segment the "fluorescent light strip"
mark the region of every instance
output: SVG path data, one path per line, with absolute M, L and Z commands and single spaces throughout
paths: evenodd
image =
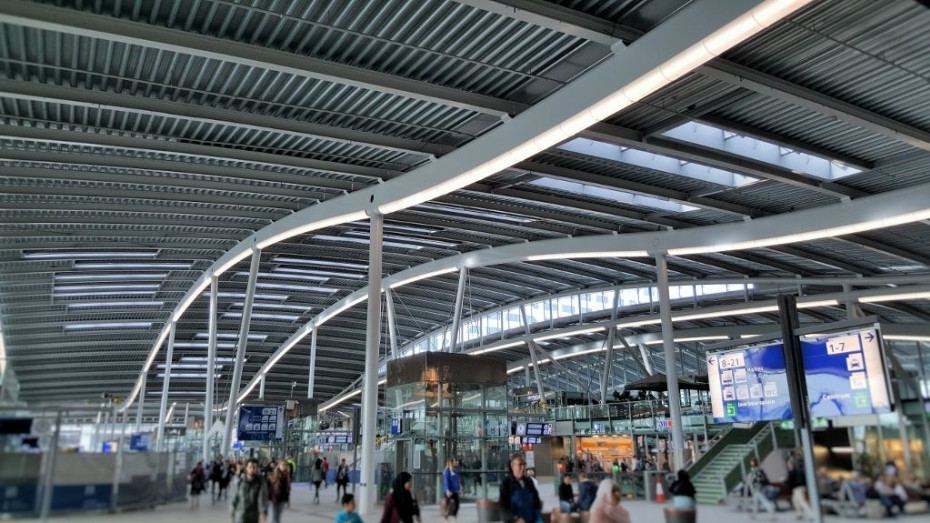
M 677 314 L 673 313 L 672 321 L 686 321 L 699 319 L 714 318 L 720 317 L 768 312 L 774 312 L 778 310 L 777 305 L 766 305 L 768 306 L 748 307 L 739 309 L 725 310 L 720 310 L 691 314 Z
M 283 256 L 278 256 L 272 259 L 273 263 L 289 264 L 293 263 L 316 266 L 328 267 L 332 267 L 361 270 L 364 271 L 368 269 L 368 265 L 354 263 L 323 260 L 315 260 Z
M 208 361 L 208 357 L 190 356 L 185 356 L 180 359 L 181 362 L 190 361 L 203 362 L 204 364 Z M 235 361 L 235 358 L 227 357 L 215 357 L 215 364 L 227 363 L 231 363 Z
M 827 299 L 825 300 L 798 302 L 796 307 L 799 309 L 815 308 L 824 307 L 838 306 L 839 304 L 838 300 L 834 299 Z
M 605 330 L 606 327 L 602 326 L 566 332 L 565 331 L 543 336 L 534 337 L 534 341 L 542 341 L 565 337 L 573 337 Z
M 128 269 L 135 270 L 183 270 L 192 268 L 192 263 L 161 262 L 157 260 L 153 260 L 145 263 L 117 263 L 77 262 L 72 265 L 72 269 L 77 270 L 124 270 Z
M 438 240 L 420 238 L 411 236 L 392 234 L 384 234 L 382 239 L 395 240 L 399 242 L 407 242 L 417 244 L 419 243 L 425 246 L 430 246 L 442 248 L 453 248 L 457 246 L 457 243 Z M 347 231 L 344 235 L 369 239 L 370 239 L 370 233 L 362 231 Z
M 321 235 L 313 235 L 312 239 L 326 241 L 369 245 L 371 241 L 367 238 L 360 238 L 349 236 Z M 424 248 L 423 246 L 389 241 L 382 241 L 382 246 L 387 247 L 393 247 L 412 250 L 420 250 Z
M 114 302 L 83 302 L 71 303 L 67 305 L 68 309 L 105 308 L 141 307 L 161 308 L 165 303 L 161 301 L 116 301 Z
M 253 296 L 255 300 L 281 301 L 285 301 L 290 296 L 282 294 L 255 293 Z M 216 297 L 220 298 L 245 299 L 245 293 L 218 292 Z M 209 298 L 209 293 L 204 292 L 201 296 Z
M 157 255 L 157 251 L 134 252 L 130 251 L 111 251 L 105 252 L 83 251 L 60 251 L 56 252 L 24 252 L 22 256 L 25 259 L 76 259 L 99 258 L 103 259 L 122 258 L 153 258 Z
M 89 281 L 112 280 L 161 280 L 167 278 L 168 273 L 137 273 L 133 274 L 119 273 L 112 273 L 108 274 L 56 274 L 54 278 L 57 281 Z
M 418 281 L 449 273 L 456 272 L 459 270 L 456 266 L 450 268 L 442 269 L 416 276 L 411 277 L 389 285 L 390 290 Z
M 867 296 L 862 296 L 857 299 L 861 303 L 873 303 L 890 301 L 909 300 L 915 300 L 930 299 L 930 292 L 921 292 L 899 293 L 901 292 L 894 294 Z
M 497 345 L 472 352 L 470 354 L 476 355 L 503 350 L 509 348 L 525 345 L 525 341 L 515 341 L 517 342 L 506 343 L 502 345 Z
M 157 291 L 160 285 L 156 284 L 102 284 L 100 285 L 56 285 L 53 290 L 55 294 L 62 293 L 69 293 L 80 292 L 93 293 L 93 291 L 116 291 L 120 290 L 131 291 Z
M 72 324 L 64 326 L 65 331 L 87 330 L 124 329 L 147 329 L 152 327 L 152 322 L 107 322 L 103 323 L 94 323 Z
M 217 339 L 230 339 L 237 340 L 241 337 L 237 334 L 229 333 L 219 333 L 216 335 Z M 268 335 L 260 334 L 249 334 L 247 338 L 250 340 L 261 341 L 265 341 L 268 337 Z M 195 333 L 195 339 L 209 339 L 209 333 Z
M 208 349 L 208 342 L 190 342 L 176 341 L 174 345 L 175 348 L 191 348 Z M 217 349 L 236 349 L 236 343 L 220 342 L 217 345 Z
M 309 275 L 297 273 L 291 273 L 261 272 L 257 273 L 257 277 L 262 278 L 284 279 L 291 280 L 304 280 L 318 282 L 324 282 L 329 279 L 326 277 L 315 275 Z M 235 272 L 236 276 L 248 278 L 250 274 L 247 272 Z
M 255 284 L 257 288 L 268 289 L 276 289 L 303 292 L 313 292 L 333 294 L 339 291 L 338 289 L 315 286 L 308 286 L 296 285 L 272 282 L 259 282 Z
M 207 377 L 207 373 L 171 373 L 170 376 L 171 379 L 203 379 Z M 224 375 L 220 374 L 214 374 L 214 379 L 219 379 Z M 159 373 L 156 377 L 164 379 L 165 375 L 164 373 Z
M 253 302 L 253 308 L 258 308 L 274 310 L 283 310 L 298 311 L 304 313 L 308 312 L 313 309 L 311 306 L 301 305 L 293 305 L 273 303 L 265 303 Z M 232 305 L 233 307 L 244 308 L 244 302 L 235 302 Z
M 629 328 L 653 325 L 657 325 L 661 323 L 661 319 L 659 318 L 647 319 L 634 319 L 630 321 L 626 321 L 618 324 L 616 326 L 617 329 Z
M 172 369 L 206 369 L 207 367 L 206 361 L 203 363 L 172 363 Z M 166 364 L 160 364 L 156 368 L 164 370 L 167 366 Z M 219 369 L 224 366 L 221 364 L 216 364 L 214 369 Z
M 251 319 L 262 320 L 287 321 L 292 322 L 300 318 L 299 315 L 271 314 L 265 313 L 259 313 L 253 312 L 251 315 Z M 222 318 L 227 319 L 236 319 L 242 317 L 242 313 L 230 312 L 222 313 Z
M 109 292 L 100 292 L 88 293 L 84 292 L 66 293 L 56 293 L 52 296 L 56 299 L 75 298 L 81 299 L 93 297 L 95 298 L 114 296 L 155 297 L 156 291 L 111 291 Z
M 366 274 L 360 273 L 354 273 L 331 271 L 315 269 L 301 269 L 281 266 L 274 269 L 275 272 L 282 273 L 299 275 L 303 274 L 307 275 L 331 277 L 346 279 L 362 279 L 366 278 Z
M 289 238 L 315 230 L 322 229 L 331 226 L 359 220 L 364 220 L 367 216 L 366 211 L 356 211 L 354 212 L 326 219 L 305 224 L 279 233 L 257 243 L 258 249 L 264 249 L 269 246 Z
M 538 261 L 564 259 L 589 258 L 596 258 L 617 257 L 628 258 L 645 257 L 649 255 L 646 251 L 637 250 L 633 251 L 602 251 L 574 253 L 558 253 L 538 255 L 529 256 L 526 261 Z

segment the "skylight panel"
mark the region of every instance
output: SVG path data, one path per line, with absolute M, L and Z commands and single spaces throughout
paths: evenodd
M 106 322 L 102 323 L 78 323 L 64 326 L 65 331 L 90 330 L 101 330 L 124 329 L 148 329 L 152 327 L 152 322 Z
M 752 137 L 736 134 L 714 126 L 696 122 L 690 122 L 662 133 L 666 137 L 756 160 L 789 170 L 797 174 L 805 174 L 828 180 L 835 180 L 863 172 L 859 169 L 845 164 L 836 160 L 798 151 L 767 141 Z
M 583 138 L 576 138 L 559 146 L 559 149 L 659 171 L 729 187 L 739 187 L 759 181 L 756 178 L 725 170 L 684 161 L 668 156 Z
M 251 315 L 252 319 L 264 320 L 285 321 L 294 322 L 301 317 L 297 315 L 278 314 L 260 313 L 253 312 Z M 236 319 L 242 317 L 242 313 L 234 312 L 227 312 L 222 315 L 222 318 L 229 318 Z
M 544 177 L 530 182 L 531 185 L 553 189 L 602 199 L 609 200 L 666 211 L 677 212 L 686 212 L 697 210 L 697 207 L 690 206 L 653 197 L 592 185 Z

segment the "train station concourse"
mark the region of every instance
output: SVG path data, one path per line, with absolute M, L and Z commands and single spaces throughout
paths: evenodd
M 0 0 L 0 520 L 123 522 L 612 522 L 843 521 L 883 519 L 930 522 L 930 0 Z

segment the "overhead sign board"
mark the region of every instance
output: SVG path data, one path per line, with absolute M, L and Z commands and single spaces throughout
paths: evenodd
M 532 422 L 527 422 L 525 425 L 525 436 L 552 436 L 552 423 Z
M 284 407 L 252 406 L 240 406 L 237 439 L 241 441 L 273 441 L 283 439 L 284 417 Z
M 391 435 L 398 435 L 403 433 L 403 427 L 401 418 L 392 418 L 391 423 Z
M 147 451 L 150 447 L 150 434 L 146 433 L 140 434 L 134 434 L 130 436 L 130 450 L 137 451 Z
M 714 423 L 784 420 L 792 418 L 784 352 L 782 342 L 764 345 L 751 346 L 708 354 L 707 365 Z
M 801 348 L 811 416 L 823 418 L 887 413 L 891 411 L 887 369 L 884 363 L 880 332 L 876 327 L 856 331 L 825 335 L 808 336 L 801 339 Z

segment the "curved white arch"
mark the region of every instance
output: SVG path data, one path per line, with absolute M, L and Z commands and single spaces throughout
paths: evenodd
M 368 212 L 387 214 L 439 197 L 496 173 L 560 142 L 649 95 L 806 4 L 811 0 L 715 0 L 693 3 L 627 47 L 618 47 L 613 54 L 579 78 L 516 117 L 461 148 L 420 168 L 377 186 L 366 188 L 302 210 L 264 228 L 238 244 L 218 260 L 198 279 L 173 312 L 172 320 L 177 321 L 208 285 L 211 277 L 220 274 L 249 255 L 253 248 L 261 249 L 293 236 L 332 225 L 360 219 Z M 167 334 L 166 326 L 159 335 L 121 412 L 131 407 L 141 388 L 143 377 L 152 365 Z
M 557 239 L 511 245 L 471 252 L 426 263 L 384 278 L 381 286 L 393 288 L 463 267 L 479 267 L 543 259 L 599 257 L 647 257 L 652 253 L 687 254 L 701 252 L 719 252 L 808 241 L 861 232 L 923 220 L 930 219 L 930 183 L 832 205 L 762 218 L 748 222 L 738 222 L 684 230 L 605 235 Z M 287 340 L 260 369 L 240 394 L 239 401 L 245 398 L 258 383 L 260 376 L 267 373 L 275 363 L 304 337 L 337 314 L 367 299 L 368 286 L 356 291 L 323 311 Z

